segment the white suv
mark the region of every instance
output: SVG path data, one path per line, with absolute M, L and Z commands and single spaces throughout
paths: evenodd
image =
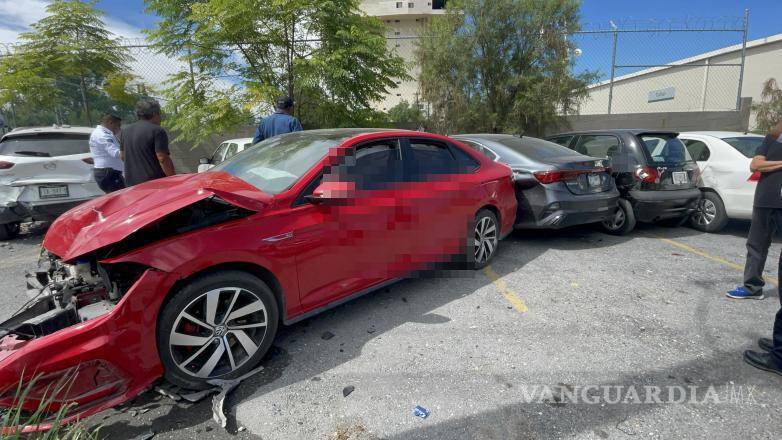
M 96 184 L 92 172 L 92 161 L 89 148 L 89 136 L 93 129 L 88 127 L 56 127 L 19 128 L 0 137 L 0 240 L 10 239 L 18 235 L 20 222 L 31 220 L 51 220 L 80 203 L 104 194 Z

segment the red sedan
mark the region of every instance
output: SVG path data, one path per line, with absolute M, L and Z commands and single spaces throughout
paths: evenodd
M 0 405 L 11 405 L 20 378 L 43 373 L 25 405 L 35 407 L 48 385 L 66 377 L 76 377 L 58 402 L 76 401 L 82 417 L 131 399 L 161 376 L 185 388 L 204 388 L 208 379 L 238 377 L 252 369 L 270 348 L 279 324 L 291 324 L 397 280 L 427 271 L 457 266 L 484 267 L 496 253 L 499 240 L 512 230 L 517 205 L 510 168 L 494 162 L 449 138 L 420 132 L 346 129 L 299 132 L 270 139 L 243 152 L 207 173 L 175 176 L 142 184 L 87 202 L 61 216 L 50 228 L 43 243 L 42 268 L 27 279 L 36 300 L 0 326 Z

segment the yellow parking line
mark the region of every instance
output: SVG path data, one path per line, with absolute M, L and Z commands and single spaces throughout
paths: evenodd
M 518 312 L 523 313 L 527 312 L 528 308 L 522 299 L 508 287 L 507 283 L 489 266 L 486 266 L 484 270 L 485 275 L 490 279 L 497 289 L 505 298 Z
M 722 264 L 740 271 L 744 271 L 744 266 L 720 257 L 715 256 L 686 244 L 669 239 L 660 237 L 654 237 L 666 243 L 691 253 Z M 776 286 L 780 283 L 777 278 L 770 276 L 764 276 L 765 280 Z

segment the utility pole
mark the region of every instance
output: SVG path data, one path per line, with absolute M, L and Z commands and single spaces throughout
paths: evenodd
M 741 49 L 741 63 L 739 76 L 737 98 L 736 105 L 736 109 L 738 112 L 741 108 L 741 104 L 743 81 L 745 65 L 746 55 L 746 47 L 747 43 L 748 31 L 749 9 L 745 9 L 744 13 L 743 24 L 742 51 Z
M 615 74 L 616 60 L 616 55 L 618 39 L 618 28 L 613 21 L 609 21 L 610 24 L 614 31 L 613 37 L 612 60 L 608 102 L 608 114 L 612 114 L 612 108 L 613 94 Z

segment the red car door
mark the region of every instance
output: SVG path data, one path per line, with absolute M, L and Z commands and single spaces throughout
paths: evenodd
M 403 175 L 401 150 L 399 140 L 395 138 L 369 142 L 355 148 L 354 153 L 343 157 L 344 162 L 338 166 L 332 167 L 321 179 L 325 182 L 337 182 L 344 188 L 352 188 L 348 196 L 311 204 L 305 208 L 310 219 L 307 225 L 300 225 L 294 232 L 297 242 L 308 242 L 306 249 L 297 256 L 300 300 L 304 312 L 323 307 L 338 299 L 371 287 L 399 276 L 394 271 L 396 256 L 405 245 L 400 239 L 404 231 L 405 215 L 400 210 L 400 200 L 396 195 L 396 188 Z M 314 182 L 308 189 L 313 192 L 318 182 Z

